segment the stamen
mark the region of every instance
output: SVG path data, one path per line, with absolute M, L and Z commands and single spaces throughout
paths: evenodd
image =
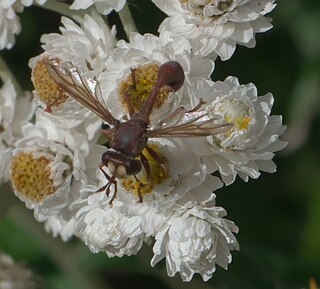
M 238 130 L 246 130 L 248 127 L 252 118 L 252 116 L 250 112 L 250 107 L 239 99 L 234 97 L 230 97 L 232 98 L 227 98 L 224 100 L 215 104 L 213 107 L 213 111 L 217 114 L 219 115 L 223 115 L 226 122 L 235 124 L 231 131 Z

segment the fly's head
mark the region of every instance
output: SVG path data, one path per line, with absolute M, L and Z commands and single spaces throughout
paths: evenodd
M 138 174 L 141 171 L 142 167 L 140 160 L 135 159 L 132 157 L 121 152 L 113 150 L 107 150 L 109 151 L 104 152 L 102 156 L 102 162 L 109 170 L 112 175 L 120 179 L 126 178 L 130 176 Z

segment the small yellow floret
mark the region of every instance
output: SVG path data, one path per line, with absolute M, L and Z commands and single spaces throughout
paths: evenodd
M 135 111 L 139 111 L 142 107 L 146 101 L 152 89 L 156 83 L 159 66 L 156 64 L 148 64 L 146 65 L 140 66 L 133 69 L 132 70 L 131 74 L 126 77 L 120 84 L 119 89 L 119 95 L 122 103 L 127 109 L 127 104 L 126 97 L 133 107 Z M 160 108 L 166 100 L 173 92 L 172 88 L 165 86 L 162 87 L 154 105 L 154 108 Z
M 51 161 L 47 159 L 43 156 L 36 159 L 31 153 L 20 153 L 13 157 L 11 164 L 11 180 L 17 192 L 26 198 L 32 201 L 38 202 L 42 201 L 51 195 L 55 193 L 56 189 L 53 185 L 53 180 L 50 178 L 51 172 L 49 165 Z
M 41 60 L 37 62 L 36 67 L 32 70 L 32 74 L 33 84 L 35 88 L 38 93 L 40 100 L 47 105 L 47 110 L 50 111 L 50 108 L 53 107 L 58 106 L 65 102 L 68 97 L 64 91 L 58 86 L 50 76 L 47 70 L 45 61 Z

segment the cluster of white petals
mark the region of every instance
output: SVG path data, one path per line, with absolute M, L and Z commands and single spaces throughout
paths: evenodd
M 99 75 L 106 67 L 106 60 L 115 46 L 115 34 L 116 32 L 114 27 L 110 30 L 108 26 L 104 21 L 102 17 L 98 15 L 91 16 L 87 13 L 83 19 L 79 17 L 80 26 L 70 19 L 63 16 L 61 20 L 63 26 L 60 27 L 61 34 L 57 33 L 43 34 L 40 40 L 43 44 L 42 47 L 49 58 L 58 58 L 65 62 L 69 62 L 78 67 L 83 72 L 90 72 L 91 77 Z
M 154 265 L 164 258 L 166 258 L 166 264 L 168 275 L 172 277 L 177 273 L 179 273 L 183 281 L 190 281 L 195 273 L 199 273 L 205 281 L 209 280 L 216 269 L 216 264 L 226 269 L 232 259 L 230 251 L 239 249 L 238 242 L 233 234 L 238 232 L 237 226 L 232 222 L 223 218 L 226 214 L 223 208 L 214 206 L 213 204 L 207 206 L 202 204 L 189 208 L 185 206 L 175 211 L 157 233 L 155 237 L 156 241 L 153 248 L 154 256 L 151 261 L 151 265 Z
M 15 43 L 15 36 L 20 33 L 21 29 L 20 19 L 17 13 L 22 13 L 25 7 L 32 5 L 35 2 L 40 5 L 42 5 L 48 0 L 2 0 L 0 3 L 0 50 L 5 49 L 11 49 Z
M 26 122 L 32 118 L 34 111 L 34 107 L 31 101 L 31 94 L 27 92 L 21 97 L 17 98 L 17 93 L 10 78 L 6 79 L 3 85 L 0 89 L 0 183 L 8 180 L 9 176 L 9 169 L 8 164 L 9 164 L 12 153 L 14 142 L 18 140 L 22 135 L 21 128 Z
M 91 194 L 81 205 L 84 207 L 81 207 L 77 214 L 76 230 L 75 234 L 82 239 L 93 253 L 104 252 L 110 257 L 116 256 L 121 257 L 125 255 L 129 256 L 137 253 L 141 247 L 147 235 L 141 229 L 143 215 L 139 215 L 127 214 L 128 206 L 125 206 L 121 201 L 115 200 L 111 209 L 108 199 L 105 193 L 97 193 L 95 194 Z
M 94 5 L 98 12 L 104 15 L 105 15 L 109 14 L 112 10 L 119 11 L 123 8 L 126 2 L 126 0 L 74 0 L 73 4 L 70 7 L 70 9 L 78 10 L 82 9 L 86 9 L 93 5 Z
M 156 5 L 169 16 L 162 23 L 159 28 L 160 32 L 166 31 L 171 33 L 173 38 L 183 36 L 190 40 L 192 46 L 196 54 L 205 55 L 214 54 L 211 56 L 215 59 L 215 55 L 219 55 L 222 60 L 228 60 L 233 54 L 237 44 L 243 45 L 249 47 L 255 47 L 255 34 L 269 30 L 272 26 L 269 19 L 263 16 L 273 10 L 276 5 L 274 4 L 275 0 L 233 0 L 229 1 L 223 0 L 199 0 L 201 1 L 189 0 L 185 1 L 181 0 L 152 0 Z
M 0 50 L 5 49 L 11 49 L 15 42 L 15 35 L 19 34 L 21 30 L 21 26 L 20 23 L 19 18 L 15 12 L 22 12 L 23 8 L 21 5 L 14 0 L 10 1 L 1 1 L 0 4 Z
M 31 270 L 24 265 L 15 262 L 12 257 L 0 251 L 0 289 L 32 289 L 41 288 L 40 278 L 35 275 Z

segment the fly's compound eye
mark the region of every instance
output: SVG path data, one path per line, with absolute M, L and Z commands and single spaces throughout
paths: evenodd
M 102 160 L 103 164 L 107 166 L 111 174 L 114 175 L 119 178 L 124 178 L 129 177 L 129 176 L 138 174 L 141 170 L 142 166 L 140 161 L 127 156 L 118 152 L 110 151 L 106 151 L 102 156 Z
M 141 170 L 142 169 L 141 162 L 138 160 L 134 159 L 130 159 L 129 161 L 128 159 L 125 166 L 127 175 L 134 175 L 138 174 Z

